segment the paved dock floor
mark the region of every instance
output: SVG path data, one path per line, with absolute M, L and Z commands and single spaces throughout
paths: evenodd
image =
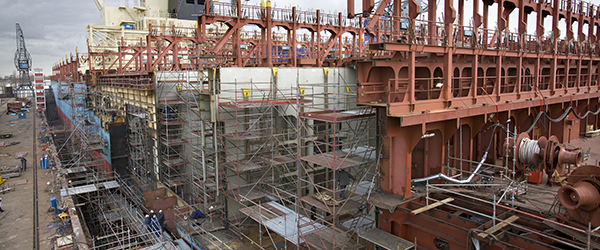
M 43 229 L 47 227 L 51 227 L 55 224 L 48 225 L 54 221 L 52 213 L 46 213 L 51 206 L 50 201 L 51 194 L 47 189 L 47 183 L 53 179 L 50 170 L 41 170 L 38 157 L 33 157 L 33 137 L 34 130 L 33 117 L 34 113 L 26 113 L 26 118 L 22 119 L 6 114 L 6 105 L 7 99 L 3 99 L 0 108 L 0 134 L 13 133 L 12 138 L 0 139 L 3 142 L 20 141 L 18 145 L 0 148 L 0 167 L 6 166 L 8 167 L 21 165 L 21 160 L 14 157 L 16 152 L 27 152 L 27 170 L 19 177 L 7 179 L 5 183 L 0 186 L 2 190 L 10 186 L 11 190 L 0 194 L 2 201 L 1 207 L 5 211 L 0 214 L 0 249 L 33 249 L 33 179 L 33 166 L 37 167 L 38 184 L 39 224 L 39 245 L 41 250 L 52 249 L 53 243 L 49 238 L 56 233 L 56 228 L 50 229 Z M 37 153 L 41 156 L 43 152 L 41 141 L 37 138 Z M 41 119 L 35 119 L 38 125 L 35 129 L 37 135 Z

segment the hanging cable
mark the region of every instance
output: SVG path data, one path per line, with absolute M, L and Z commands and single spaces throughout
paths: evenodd
M 590 111 L 589 110 L 585 112 L 583 116 L 578 115 L 575 111 L 570 105 L 559 117 L 554 119 L 549 116 L 545 111 L 542 111 L 537 115 L 532 124 L 525 132 L 526 133 L 530 133 L 533 129 L 536 123 L 538 122 L 542 115 L 544 115 L 549 121 L 554 122 L 558 122 L 562 120 L 567 116 L 569 112 L 572 112 L 576 118 L 580 119 L 585 119 L 589 114 L 598 115 L 600 112 L 600 108 L 594 112 Z

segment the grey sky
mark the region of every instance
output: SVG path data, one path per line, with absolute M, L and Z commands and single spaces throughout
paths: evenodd
M 46 75 L 51 74 L 51 66 L 61 58 L 73 51 L 78 47 L 80 51 L 87 51 L 85 28 L 89 23 L 99 23 L 99 14 L 93 0 L 56 0 L 52 1 L 42 0 L 0 0 L 0 45 L 0 75 L 9 75 L 15 70 L 14 61 L 14 54 L 16 50 L 16 44 L 15 23 L 19 23 L 24 33 L 26 46 L 32 57 L 33 64 L 31 68 L 43 68 Z

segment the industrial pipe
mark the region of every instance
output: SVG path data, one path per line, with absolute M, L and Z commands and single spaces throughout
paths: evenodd
M 563 186 L 559 189 L 558 193 L 558 197 L 559 201 L 565 208 L 570 209 L 576 209 L 580 208 L 584 210 L 589 211 L 597 209 L 600 204 L 600 194 L 595 186 L 590 183 L 586 181 L 579 181 L 572 186 L 568 185 Z
M 459 180 L 453 178 L 445 175 L 441 173 L 431 176 L 412 180 L 412 183 L 416 183 L 440 178 L 451 182 L 462 184 L 470 183 L 474 177 L 479 171 L 487 157 L 488 152 L 486 151 L 483 156 L 481 160 L 477 166 L 475 170 L 467 179 Z

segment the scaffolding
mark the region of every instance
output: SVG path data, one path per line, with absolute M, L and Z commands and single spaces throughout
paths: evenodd
M 218 153 L 221 152 L 223 147 L 218 145 L 216 137 L 216 118 L 211 111 L 212 106 L 211 101 L 215 95 L 207 89 L 204 89 L 204 83 L 208 82 L 209 76 L 208 72 L 204 71 L 198 71 L 199 81 L 195 83 L 186 84 L 181 91 L 186 94 L 189 115 L 189 134 L 192 163 L 192 196 L 194 199 L 190 200 L 190 204 L 194 204 L 201 207 L 203 211 L 217 210 L 223 207 L 222 199 L 218 187 Z
M 46 104 L 45 89 L 44 78 L 43 69 L 39 68 L 35 68 L 34 71 L 34 78 L 35 100 L 36 110 L 41 111 L 46 109 Z
M 154 230 L 151 226 L 144 223 L 143 206 L 139 199 L 135 199 L 135 194 L 119 177 L 112 181 L 103 182 L 93 186 L 81 186 L 67 189 L 63 192 L 67 195 L 74 195 L 79 203 L 85 205 L 79 209 L 86 220 L 86 233 L 90 235 L 92 249 L 132 249 L 145 247 L 160 244 L 162 236 L 160 232 Z
M 97 119 L 95 119 L 89 109 L 90 100 L 86 85 L 76 82 L 71 82 L 68 80 L 65 82 L 59 82 L 59 92 L 62 97 L 62 100 L 68 104 L 69 116 L 70 120 L 68 126 L 69 135 L 67 140 L 58 151 L 65 147 L 68 142 L 69 149 L 63 157 L 63 164 L 65 168 L 80 167 L 86 167 L 93 170 L 88 173 L 105 177 L 108 173 L 104 168 L 104 160 L 102 154 L 105 154 L 106 143 L 101 134 Z
M 189 203 L 194 204 L 198 202 L 194 186 L 197 185 L 198 176 L 194 175 L 193 168 L 197 166 L 195 150 L 198 146 L 197 140 L 194 136 L 193 131 L 199 131 L 197 109 L 198 111 L 196 92 L 199 79 L 197 72 L 185 71 L 163 71 L 158 73 L 156 89 L 158 115 L 159 157 L 160 160 L 159 167 L 160 178 L 167 187 L 181 198 Z
M 156 177 L 153 173 L 153 146 L 149 131 L 147 120 L 149 116 L 147 110 L 141 108 L 133 105 L 126 105 L 127 115 L 126 119 L 127 123 L 129 159 L 129 166 L 131 175 L 138 186 L 143 190 L 150 189 L 155 186 Z
M 142 197 L 137 190 L 123 181 L 117 173 L 108 173 L 102 168 L 104 161 L 100 153 L 93 153 L 98 149 L 88 146 L 93 144 L 82 142 L 92 137 L 87 134 L 94 129 L 84 128 L 95 125 L 87 123 L 92 119 L 81 117 L 81 113 L 87 114 L 87 106 L 82 104 L 85 99 L 85 85 L 69 83 L 69 108 L 71 108 L 72 125 L 71 129 L 53 132 L 57 135 L 49 138 L 57 145 L 50 148 L 51 154 L 57 157 L 56 168 L 60 177 L 56 180 L 62 187 L 60 191 L 59 209 L 66 209 L 68 200 L 72 200 L 76 206 L 68 205 L 78 210 L 68 211 L 72 216 L 76 215 L 80 218 L 84 218 L 80 232 L 84 234 L 88 242 L 80 242 L 76 244 L 86 244 L 92 249 L 135 249 L 159 245 L 165 249 L 177 249 L 174 245 L 164 242 L 169 242 L 170 236 L 162 234 L 145 223 L 143 214 L 145 210 Z
M 293 206 L 296 183 L 295 177 L 297 157 L 296 145 L 297 133 L 295 125 L 296 104 L 300 103 L 296 96 L 297 89 L 277 85 L 276 74 L 273 74 L 268 81 L 228 82 L 221 81 L 219 85 L 220 94 L 218 100 L 217 117 L 218 121 L 217 128 L 219 132 L 217 139 L 224 150 L 219 156 L 220 170 L 223 174 L 221 188 L 227 198 L 225 217 L 239 234 L 243 234 L 244 224 L 247 218 L 251 218 L 253 214 L 252 207 L 258 206 L 262 202 L 275 202 L 284 206 Z
M 303 97 L 312 99 L 312 102 L 301 105 L 299 113 L 299 149 L 300 155 L 298 205 L 302 213 L 312 216 L 314 224 L 320 225 L 312 232 L 299 235 L 311 248 L 322 249 L 338 249 L 345 248 L 354 249 L 358 247 L 351 239 L 356 232 L 364 231 L 373 226 L 374 218 L 370 216 L 365 199 L 369 196 L 374 187 L 378 170 L 379 148 L 377 144 L 375 110 L 369 107 L 357 106 L 357 86 L 349 85 L 340 73 L 333 83 L 326 82 L 321 84 L 304 84 L 297 87 L 304 89 Z
M 366 209 L 366 202 L 375 184 L 379 155 L 375 130 L 376 114 L 372 108 L 356 106 L 357 85 L 347 83 L 345 69 L 311 69 L 303 74 L 312 75 L 315 70 L 323 74 L 309 81 L 300 78 L 302 69 L 286 69 L 287 78 L 280 75 L 277 69 L 264 68 L 272 73 L 257 80 L 222 76 L 223 69 L 208 69 L 197 71 L 156 71 L 153 88 L 140 90 L 111 79 L 111 86 L 94 86 L 96 92 L 90 100 L 78 85 L 68 85 L 75 126 L 82 131 L 76 138 L 87 138 L 87 142 L 79 141 L 81 148 L 99 150 L 101 143 L 95 143 L 92 136 L 100 134 L 100 121 L 109 122 L 125 110 L 130 174 L 133 180 L 131 186 L 121 185 L 140 198 L 143 191 L 156 188 L 155 182 L 163 183 L 178 199 L 174 224 L 179 236 L 200 246 L 227 249 L 230 245 L 284 247 L 289 244 L 319 249 L 346 248 L 356 247 L 356 233 L 368 230 L 375 220 L 371 210 Z M 131 100 L 119 92 L 123 89 L 141 91 L 152 96 L 155 108 L 146 107 L 149 101 Z M 210 222 L 189 221 L 193 211 L 202 211 Z M 353 181 L 341 186 L 338 179 L 340 168 L 350 175 Z M 87 119 L 86 103 L 92 103 L 98 119 Z M 298 74 L 296 81 L 288 76 Z
M 287 243 L 321 249 L 327 249 L 357 246 L 351 240 L 354 232 L 364 231 L 373 225 L 374 219 L 368 213 L 363 195 L 368 195 L 372 190 L 377 172 L 377 158 L 375 131 L 375 112 L 370 108 L 356 106 L 356 86 L 346 85 L 343 73 L 336 71 L 331 74 L 325 71 L 325 82 L 299 84 L 300 80 L 281 82 L 274 69 L 269 79 L 242 81 L 222 81 L 221 69 L 211 69 L 199 72 L 199 84 L 188 84 L 184 81 L 179 93 L 187 93 L 188 103 L 189 144 L 191 151 L 192 200 L 190 207 L 176 217 L 177 228 L 181 236 L 204 235 L 199 239 L 188 238 L 200 246 L 210 246 L 214 248 L 226 248 L 209 237 L 204 237 L 207 231 L 223 232 L 215 224 L 219 224 L 251 244 L 262 248 L 270 246 L 283 249 Z M 357 179 L 346 188 L 347 199 L 343 200 L 339 198 L 341 191 L 336 182 L 336 170 L 343 168 Z M 210 223 L 189 222 L 190 211 L 197 210 L 209 215 Z M 218 237 L 222 242 L 232 237 L 225 235 Z M 331 199 L 324 201 L 328 195 Z

